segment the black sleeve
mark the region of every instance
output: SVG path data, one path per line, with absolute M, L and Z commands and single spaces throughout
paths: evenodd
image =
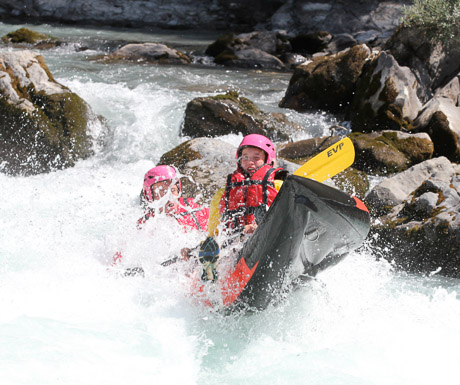
M 278 180 L 282 180 L 284 181 L 287 177 L 289 173 L 287 170 L 281 169 L 275 172 L 275 179 Z

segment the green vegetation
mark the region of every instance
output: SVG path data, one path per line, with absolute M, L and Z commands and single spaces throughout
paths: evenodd
M 459 34 L 460 16 L 460 0 L 413 0 L 413 6 L 405 7 L 403 11 L 404 17 L 402 22 L 405 27 L 417 27 L 421 28 L 426 32 L 428 37 L 434 41 L 440 42 L 447 46 L 451 45 L 455 36 Z

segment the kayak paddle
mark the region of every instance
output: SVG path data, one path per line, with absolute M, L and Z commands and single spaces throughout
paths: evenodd
M 323 151 L 306 162 L 295 171 L 293 175 L 309 178 L 317 181 L 322 182 L 336 175 L 353 164 L 355 156 L 354 146 L 350 138 L 347 137 L 335 143 Z

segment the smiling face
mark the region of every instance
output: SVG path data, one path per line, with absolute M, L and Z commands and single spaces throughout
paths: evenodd
M 240 164 L 243 170 L 247 172 L 252 175 L 258 168 L 265 164 L 266 153 L 262 150 L 258 148 L 249 146 L 243 149 L 241 153 Z
M 169 190 L 174 197 L 179 197 L 179 191 L 177 185 L 172 185 L 172 180 L 163 180 L 165 181 L 158 182 L 152 185 L 152 191 L 155 201 L 157 201 L 164 197 Z M 170 213 L 175 210 L 178 205 L 177 201 L 168 201 L 165 205 L 165 212 Z

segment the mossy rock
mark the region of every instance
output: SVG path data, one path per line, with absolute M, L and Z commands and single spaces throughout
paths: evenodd
M 356 157 L 354 167 L 365 172 L 376 175 L 387 175 L 403 171 L 416 164 L 432 158 L 433 154 L 433 144 L 429 138 L 420 137 L 420 135 L 413 135 L 405 134 L 395 131 L 384 131 L 369 134 L 361 133 L 352 133 L 348 136 L 352 139 L 356 149 Z
M 44 34 L 25 28 L 21 28 L 13 32 L 8 33 L 2 37 L 2 41 L 5 43 L 22 44 L 20 43 L 31 44 L 36 44 L 46 42 L 56 41 L 57 39 L 49 35 Z
M 199 137 L 213 137 L 225 135 L 232 133 L 236 134 L 241 133 L 245 135 L 256 133 L 264 135 L 276 141 L 287 140 L 289 136 L 286 131 L 298 129 L 298 126 L 288 121 L 287 117 L 276 114 L 272 114 L 263 112 L 250 100 L 241 96 L 235 91 L 230 91 L 226 93 L 214 96 L 197 98 L 188 103 L 186 108 L 184 121 L 182 127 L 182 135 L 194 138 Z
M 370 186 L 368 178 L 366 173 L 357 169 L 350 167 L 333 177 L 332 180 L 336 186 L 336 187 L 346 192 L 351 195 L 355 196 L 360 199 L 364 199 L 366 194 L 368 191 Z
M 92 155 L 92 144 L 86 132 L 88 111 L 86 103 L 77 95 L 73 93 L 68 94 L 42 95 L 34 95 L 36 105 L 41 107 L 29 114 L 9 104 L 4 98 L 0 98 L 0 116 L 2 117 L 0 125 L 0 136 L 2 140 L 0 147 L 0 157 L 4 163 L 2 171 L 12 175 L 32 175 L 73 166 L 78 159 L 83 159 Z
M 0 71 L 9 75 L 11 81 L 9 90 L 7 83 L 3 84 L 9 91 L 0 97 L 0 155 L 2 172 L 11 175 L 32 175 L 73 166 L 77 160 L 86 158 L 93 154 L 93 140 L 87 133 L 87 127 L 91 115 L 89 106 L 77 95 L 55 81 L 41 56 L 33 54 L 28 51 L 23 51 L 16 53 L 8 53 L 4 55 L 5 66 L 1 66 Z M 27 72 L 28 66 L 20 76 L 28 76 L 29 84 L 18 78 L 12 67 L 16 62 L 18 65 L 35 66 L 31 73 Z M 52 82 L 58 93 L 46 93 L 44 88 L 50 91 L 49 86 Z M 7 99 L 8 92 L 16 93 L 15 99 Z M 35 82 L 39 82 L 41 91 L 35 89 Z M 48 81 L 43 80 L 48 75 Z
M 172 165 L 176 167 L 180 170 L 188 163 L 194 160 L 202 159 L 202 155 L 198 152 L 191 149 L 191 141 L 186 141 L 178 146 L 162 155 L 158 164 L 159 165 Z

